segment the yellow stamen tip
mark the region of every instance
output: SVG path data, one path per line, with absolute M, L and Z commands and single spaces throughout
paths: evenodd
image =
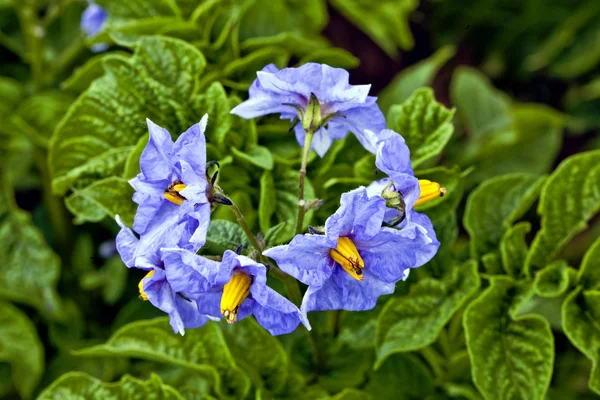
M 333 259 L 336 262 L 352 277 L 357 280 L 364 280 L 363 270 L 364 268 L 364 263 L 356 247 L 350 238 L 344 237 L 339 237 L 337 247 L 330 250 L 330 255 Z
M 420 192 L 420 198 L 416 201 L 415 206 L 418 206 L 427 202 L 444 196 L 447 192 L 446 188 L 441 187 L 439 183 L 426 180 L 419 180 Z
M 154 274 L 154 270 L 150 270 L 145 277 L 141 279 L 138 285 L 140 295 L 139 298 L 145 301 L 148 301 L 148 297 L 144 291 L 143 289 L 143 285 L 144 279 L 152 277 Z
M 186 188 L 186 185 L 180 181 L 172 182 L 164 192 L 164 197 L 168 200 L 177 205 L 181 205 L 186 198 L 179 193 L 181 191 Z
M 227 322 L 231 324 L 236 322 L 239 309 L 244 300 L 249 296 L 252 283 L 252 277 L 245 273 L 238 270 L 234 271 L 230 280 L 224 287 L 220 305 L 221 312 Z

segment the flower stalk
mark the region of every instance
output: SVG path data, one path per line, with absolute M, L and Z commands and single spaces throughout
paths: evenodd
M 307 171 L 307 166 L 308 154 L 309 154 L 313 136 L 314 136 L 314 130 L 309 129 L 306 133 L 300 172 L 298 202 L 298 211 L 297 216 L 295 233 L 298 234 L 302 233 L 303 227 L 304 217 L 306 212 L 306 208 L 305 204 L 304 195 L 305 180 Z

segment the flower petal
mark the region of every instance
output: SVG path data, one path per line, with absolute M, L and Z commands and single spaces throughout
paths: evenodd
M 305 235 L 297 235 L 289 245 L 276 246 L 263 252 L 264 255 L 273 258 L 277 263 L 280 269 L 304 283 L 308 285 L 321 285 L 331 275 L 331 271 L 334 263 L 329 254 L 331 247 L 328 243 L 328 239 L 324 236 L 307 234 Z M 336 242 L 333 247 L 338 243 Z
M 149 134 L 149 139 L 147 144 L 140 157 L 140 164 L 141 170 L 145 177 L 150 180 L 163 180 L 170 174 L 173 167 L 171 161 L 171 157 L 173 150 L 173 143 L 169 132 L 165 129 L 153 123 L 151 120 L 147 119 Z
M 378 299 L 381 295 L 393 293 L 396 284 L 382 281 L 365 269 L 363 273 L 365 280 L 359 281 L 353 278 L 339 267 L 336 267 L 331 278 L 322 287 L 312 286 L 306 292 L 301 308 L 302 312 L 332 310 L 344 309 L 350 311 L 358 311 L 369 310 L 375 307 Z
M 194 170 L 198 176 L 205 177 L 206 159 L 206 146 L 205 131 L 208 119 L 208 114 L 205 114 L 202 118 L 200 122 L 193 125 L 180 135 L 173 146 L 173 150 L 177 159 L 186 161 Z
M 117 223 L 121 228 L 116 238 L 116 246 L 117 250 L 121 257 L 125 265 L 129 268 L 135 267 L 135 251 L 137 247 L 139 240 L 133 233 L 131 229 L 126 226 L 121 220 L 119 215 L 115 215 L 115 219 Z

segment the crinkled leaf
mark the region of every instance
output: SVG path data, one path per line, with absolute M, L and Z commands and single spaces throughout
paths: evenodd
M 398 53 L 397 49 L 410 50 L 414 45 L 414 40 L 408 22 L 409 17 L 418 5 L 418 0 L 405 0 L 399 1 L 385 0 L 374 3 L 369 1 L 359 0 L 333 0 L 332 5 L 343 15 L 355 24 L 368 35 L 390 56 L 396 56 Z
M 545 178 L 527 174 L 508 174 L 487 180 L 468 196 L 463 223 L 471 238 L 471 250 L 473 257 L 478 257 L 486 253 L 497 249 L 498 245 L 507 229 L 523 215 L 531 206 L 538 196 Z
M 375 367 L 379 367 L 391 354 L 416 350 L 424 347 L 434 342 L 442 329 L 458 309 L 478 290 L 480 282 L 476 262 L 470 261 L 451 270 L 440 280 L 429 278 L 421 280 L 410 288 L 409 294 L 405 296 L 392 298 L 385 306 L 378 319 L 376 340 L 377 348 L 377 360 Z
M 373 398 L 368 393 L 361 390 L 356 389 L 352 388 L 346 388 L 340 392 L 335 395 L 322 398 L 322 400 L 370 400 Z
M 440 154 L 452 135 L 454 129 L 451 122 L 454 114 L 454 110 L 449 110 L 435 100 L 433 90 L 428 87 L 415 91 L 409 99 L 399 105 L 392 106 L 387 115 L 387 124 L 389 128 L 401 134 L 404 138 L 410 150 L 413 168 L 416 168 L 425 161 Z
M 168 400 L 183 400 L 183 398 L 176 390 L 162 382 L 158 375 L 152 374 L 149 380 L 146 381 L 140 380 L 128 375 L 124 375 L 118 382 L 111 383 L 107 383 L 81 372 L 69 372 L 59 378 L 48 387 L 39 395 L 38 400 L 62 399 L 67 400 L 83 399 L 90 400 L 119 399 L 141 400 L 145 399 Z
M 61 84 L 61 88 L 65 90 L 77 92 L 82 92 L 88 88 L 94 80 L 101 77 L 104 73 L 103 63 L 105 59 L 112 57 L 116 55 L 121 56 L 129 56 L 129 53 L 117 51 L 112 51 L 114 52 L 103 53 L 96 55 L 88 60 L 86 63 L 76 69 L 70 77 Z
M 588 220 L 592 218 L 600 209 L 600 151 L 591 151 L 572 156 L 562 162 L 547 180 L 541 192 L 540 202 L 538 208 L 538 212 L 541 216 L 541 227 L 533 241 L 525 266 L 530 270 L 545 266 L 570 239 L 577 233 L 585 229 Z
M 409 67 L 403 70 L 397 75 L 393 79 L 381 92 L 378 97 L 378 103 L 381 109 L 386 115 L 390 107 L 395 104 L 400 104 L 407 100 L 417 89 L 431 85 L 433 80 L 441 68 L 456 52 L 456 47 L 448 45 L 436 51 L 432 56 Z
M 223 333 L 230 350 L 235 356 L 236 361 L 253 380 L 255 386 L 260 387 L 272 392 L 280 391 L 287 382 L 289 369 L 287 364 L 289 363 L 287 354 L 279 341 L 261 326 L 252 318 L 246 318 L 238 323 L 224 327 Z
M 234 250 L 241 245 L 248 247 L 248 241 L 241 227 L 236 223 L 226 220 L 211 220 L 207 235 L 206 243 L 204 247 L 212 253 L 223 253 L 226 249 Z
M 244 397 L 248 392 L 250 383 L 247 377 L 236 365 L 218 325 L 210 322 L 200 328 L 187 330 L 185 336 L 175 335 L 168 322 L 168 318 L 158 318 L 151 320 L 133 322 L 116 331 L 104 344 L 77 351 L 76 355 L 89 356 L 111 356 L 141 358 L 147 360 L 176 365 L 192 369 L 214 380 L 217 394 L 226 394 Z
M 23 97 L 24 93 L 24 89 L 22 85 L 17 81 L 13 79 L 6 77 L 0 77 L 0 116 L 7 115 L 11 110 L 15 109 L 20 102 Z
M 220 147 L 225 141 L 232 125 L 232 116 L 230 113 L 231 108 L 224 88 L 220 83 L 216 82 L 209 86 L 205 92 L 197 97 L 194 101 L 193 107 L 199 116 L 194 123 L 198 122 L 205 113 L 209 116 L 207 128 L 205 133 L 207 142 Z
M 34 391 L 42 376 L 44 368 L 44 348 L 38 336 L 36 328 L 26 315 L 16 307 L 9 303 L 5 302 L 0 302 L 0 360 L 10 364 L 12 372 L 12 381 L 20 396 L 24 399 L 30 398 Z
M 50 145 L 49 162 L 53 179 L 53 190 L 62 195 L 81 178 L 89 175 L 88 164 L 105 153 L 119 148 L 134 146 L 147 131 L 145 118 L 149 118 L 175 135 L 184 131 L 194 123 L 199 121 L 204 111 L 193 107 L 196 102 L 199 78 L 205 66 L 204 57 L 196 48 L 182 41 L 170 38 L 149 36 L 140 39 L 133 57 L 127 58 L 114 55 L 103 60 L 105 75 L 93 82 L 71 107 L 54 132 Z M 111 171 L 99 171 L 93 167 L 92 179 L 99 179 L 118 174 Z M 213 125 L 210 129 L 218 129 Z
M 133 195 L 133 189 L 129 184 L 127 180 L 119 177 L 111 177 L 97 181 L 82 189 L 74 191 L 65 201 L 67 207 L 76 217 L 74 222 L 80 224 L 86 222 L 99 222 L 105 217 L 113 217 L 118 214 L 127 225 L 132 225 L 137 206 L 131 199 Z
M 520 222 L 509 228 L 505 233 L 500 243 L 500 252 L 504 269 L 509 275 L 515 278 L 520 278 L 524 273 L 525 260 L 529 249 L 525 237 L 527 233 L 531 230 L 531 224 L 528 222 Z
M 580 284 L 586 289 L 600 289 L 600 238 L 598 238 L 586 252 L 578 272 L 577 279 Z
M 563 260 L 557 260 L 544 268 L 537 272 L 533 284 L 533 289 L 536 294 L 542 297 L 557 297 L 562 295 L 567 289 L 569 284 L 568 267 L 567 263 Z
M 465 312 L 463 322 L 465 331 L 467 348 L 471 362 L 473 378 L 476 386 L 486 399 L 543 399 L 548 389 L 552 375 L 554 354 L 554 340 L 548 321 L 538 316 L 532 315 L 515 318 L 512 314 L 512 307 L 518 290 L 511 279 L 504 277 L 492 279 L 491 286 L 469 305 Z
M 576 347 L 592 361 L 592 368 L 589 380 L 589 388 L 600 395 L 600 370 L 599 366 L 600 360 L 600 291 L 595 290 L 585 291 L 580 286 L 570 294 L 565 300 L 562 306 L 562 313 L 563 328 L 565 333 L 571 342 Z
M 372 369 L 373 358 L 373 354 L 371 350 L 367 350 L 359 351 L 355 350 L 351 351 L 341 345 L 337 351 L 331 351 L 326 355 L 327 361 L 327 369 L 319 375 L 319 385 L 332 393 L 340 392 L 346 388 L 353 388 L 361 386 L 367 378 L 367 372 Z

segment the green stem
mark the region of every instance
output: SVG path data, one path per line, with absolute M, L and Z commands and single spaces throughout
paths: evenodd
M 231 207 L 235 214 L 238 222 L 251 244 L 258 252 L 259 261 L 265 265 L 269 265 L 270 267 L 269 272 L 279 279 L 285 286 L 291 301 L 296 305 L 300 305 L 302 300 L 302 295 L 297 282 L 294 278 L 275 267 L 271 265 L 268 259 L 262 254 L 263 248 L 254 235 L 248 225 L 243 215 L 235 203 L 232 203 Z
M 444 378 L 444 372 L 441 366 L 445 361 L 442 356 L 430 346 L 420 349 L 420 352 L 426 360 L 432 369 L 437 380 L 440 381 Z
M 15 7 L 23 34 L 27 45 L 27 53 L 31 69 L 32 76 L 36 91 L 42 90 L 44 86 L 43 43 L 42 39 L 45 33 L 44 28 L 38 19 L 33 5 L 26 4 Z
M 307 163 L 313 136 L 314 132 L 310 130 L 306 132 L 306 133 L 303 151 L 302 163 L 301 164 L 300 173 L 298 203 L 298 209 L 295 234 L 299 234 L 302 232 L 305 213 L 306 211 L 304 197 L 304 192 Z
M 236 216 L 238 223 L 246 235 L 250 243 L 259 253 L 259 256 L 261 259 L 265 256 L 262 256 L 262 246 L 258 242 L 255 236 L 249 227 L 243 215 L 237 205 L 232 201 L 231 209 L 233 210 Z

